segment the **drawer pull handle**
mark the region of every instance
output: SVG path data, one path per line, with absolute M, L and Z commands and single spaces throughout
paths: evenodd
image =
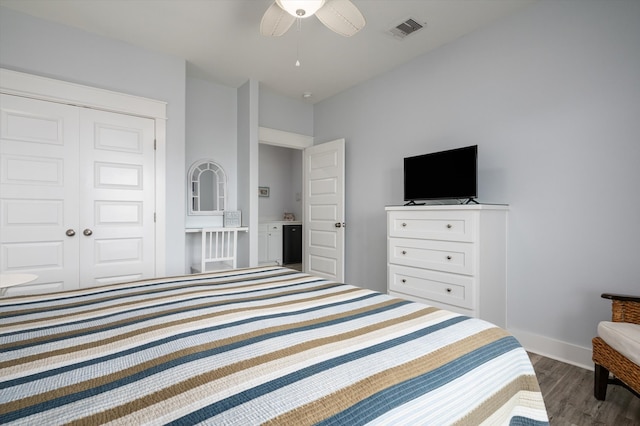
M 448 229 L 451 229 L 452 227 L 452 225 L 450 224 L 448 224 L 446 225 Z
M 452 289 L 450 288 L 448 288 L 446 289 L 447 293 L 451 293 L 452 291 Z
M 404 249 L 401 253 L 404 255 L 408 254 L 407 253 Z
M 402 227 L 406 227 L 408 225 L 406 223 L 402 223 Z
M 402 283 L 406 283 L 406 279 L 402 279 L 402 281 L 401 279 Z
M 447 260 L 451 260 L 452 259 L 452 255 L 451 257 L 450 255 L 446 257 Z

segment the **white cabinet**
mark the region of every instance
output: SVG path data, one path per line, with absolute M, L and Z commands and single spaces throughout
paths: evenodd
M 440 205 L 428 206 L 387 207 L 387 248 L 388 270 L 387 285 L 389 294 L 487 320 L 502 327 L 506 327 L 506 247 L 508 207 L 503 205 Z
M 266 222 L 259 224 L 258 235 L 258 259 L 260 264 L 266 264 L 273 263 L 281 265 L 283 260 L 283 245 L 282 222 Z

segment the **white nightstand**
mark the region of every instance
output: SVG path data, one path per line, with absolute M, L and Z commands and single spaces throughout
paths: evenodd
M 39 277 L 35 274 L 13 273 L 9 273 L 5 274 L 0 274 L 0 297 L 4 296 L 6 292 L 8 287 L 10 287 L 25 284 L 35 280 Z

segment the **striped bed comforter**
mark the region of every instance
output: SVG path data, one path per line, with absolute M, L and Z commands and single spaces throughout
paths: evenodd
M 51 294 L 0 299 L 0 423 L 29 425 L 162 424 L 264 424 L 395 424 L 503 424 L 532 425 L 547 424 L 547 416 L 534 371 L 525 351 L 509 333 L 489 323 L 349 285 L 340 284 L 281 267 L 265 267 L 150 280 Z

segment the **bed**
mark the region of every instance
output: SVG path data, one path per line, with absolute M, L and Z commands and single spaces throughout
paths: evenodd
M 23 296 L 0 299 L 0 424 L 50 425 L 59 424 L 93 425 L 98 424 L 224 424 L 249 425 L 358 424 L 453 424 L 466 425 L 487 424 L 548 425 L 548 416 L 529 357 L 513 336 L 488 322 L 349 285 L 334 282 L 282 267 L 260 267 L 212 273 L 140 281 L 45 295 Z

